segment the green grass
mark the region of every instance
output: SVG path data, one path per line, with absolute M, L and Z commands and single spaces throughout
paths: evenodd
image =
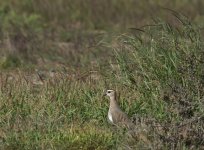
M 104 1 L 94 3 L 90 0 L 85 2 L 80 0 L 75 2 L 65 1 L 49 2 L 45 0 L 41 1 L 30 1 L 24 0 L 22 2 L 10 0 L 0 2 L 0 19 L 4 21 L 0 26 L 0 37 L 1 41 L 0 54 L 0 67 L 1 71 L 0 76 L 0 149 L 135 149 L 202 149 L 204 145 L 204 128 L 203 124 L 204 92 L 203 43 L 202 18 L 199 23 L 195 22 L 200 16 L 194 15 L 202 11 L 196 3 L 191 4 L 197 8 L 190 13 L 191 20 L 184 16 L 171 10 L 165 11 L 160 9 L 156 14 L 162 12 L 159 17 L 168 16 L 164 19 L 148 19 L 152 16 L 145 17 L 158 5 L 167 5 L 171 8 L 189 10 L 188 1 L 183 1 L 168 3 L 164 1 L 157 1 L 153 4 L 151 3 L 141 2 L 136 10 L 134 1 Z M 115 127 L 108 123 L 107 116 L 109 102 L 107 98 L 101 97 L 106 89 L 114 89 L 118 92 L 120 106 L 133 119 L 136 124 L 137 131 L 132 134 L 127 130 Z M 142 26 L 146 22 L 151 22 L 151 26 L 144 26 L 139 29 L 135 28 L 127 29 L 129 27 Z

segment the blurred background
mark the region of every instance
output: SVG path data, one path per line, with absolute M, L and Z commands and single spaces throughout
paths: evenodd
M 157 0 L 153 1 L 149 0 L 144 1 L 134 0 L 78 0 L 74 1 L 70 0 L 1 0 L 0 3 L 0 69 L 23 68 L 34 68 L 39 67 L 44 68 L 48 68 L 61 65 L 69 66 L 69 68 L 78 68 L 82 69 L 86 66 L 90 66 L 111 57 L 111 53 L 109 50 L 110 44 L 114 36 L 131 30 L 131 28 L 141 28 L 142 26 L 154 24 L 155 20 L 161 19 L 176 27 L 178 22 L 174 13 L 174 11 L 181 13 L 192 21 L 196 22 L 201 28 L 204 23 L 203 14 L 204 16 L 204 1 L 200 0 Z

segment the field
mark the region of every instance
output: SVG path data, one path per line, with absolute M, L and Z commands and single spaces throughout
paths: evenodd
M 74 149 L 96 149 L 100 150 L 119 149 L 204 149 L 204 54 L 203 33 L 204 2 L 200 0 L 175 0 L 170 2 L 166 0 L 145 1 L 131 0 L 78 0 L 74 1 L 68 0 L 61 0 L 57 1 L 51 0 L 1 0 L 0 5 L 0 124 L 0 149 Z M 119 128 L 108 123 L 107 118 L 109 103 L 108 98 L 101 95 L 108 89 L 117 90 L 120 107 L 128 114 L 135 124 L 136 131 L 133 136 L 126 128 Z

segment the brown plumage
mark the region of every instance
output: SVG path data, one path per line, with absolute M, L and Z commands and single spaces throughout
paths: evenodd
M 121 125 L 125 126 L 129 128 L 132 128 L 134 125 L 128 117 L 127 114 L 124 113 L 120 108 L 117 102 L 116 97 L 116 92 L 113 90 L 107 90 L 106 95 L 109 96 L 110 100 L 110 102 L 108 114 L 108 118 L 109 120 L 112 124 L 121 126 Z

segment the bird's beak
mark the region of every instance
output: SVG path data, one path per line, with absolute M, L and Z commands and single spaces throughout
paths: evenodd
M 108 94 L 104 93 L 103 96 L 104 97 Z

